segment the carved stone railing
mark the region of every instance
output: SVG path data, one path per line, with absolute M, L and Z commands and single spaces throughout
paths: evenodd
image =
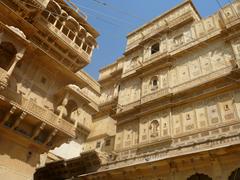
M 33 101 L 25 98 L 19 94 L 8 88 L 8 89 L 0 94 L 0 98 L 1 96 L 5 99 L 9 101 L 12 101 L 12 104 L 14 104 L 20 109 L 21 109 L 39 120 L 42 121 L 68 135 L 71 137 L 75 137 L 75 130 L 74 124 L 71 123 L 64 119 L 60 118 L 53 112 L 45 108 L 40 106 Z
M 213 149 L 222 148 L 227 147 L 232 145 L 236 145 L 240 143 L 240 136 L 238 130 L 240 126 L 239 122 L 237 123 L 233 123 L 227 126 L 220 127 L 216 127 L 208 131 L 206 136 L 202 137 L 202 132 L 197 133 L 193 135 L 187 136 L 190 137 L 186 140 L 181 141 L 183 142 L 178 143 L 183 138 L 174 138 L 174 140 L 169 147 L 161 148 L 154 151 L 150 151 L 146 153 L 136 153 L 138 150 L 138 148 L 130 149 L 127 151 L 122 151 L 122 154 L 118 153 L 118 157 L 115 161 L 110 161 L 102 165 L 100 170 L 107 170 L 124 167 L 135 164 L 139 164 L 148 162 L 152 162 L 170 158 L 174 158 L 174 157 L 183 155 L 187 153 L 193 153 L 202 152 L 206 150 Z M 216 129 L 218 129 L 218 134 L 212 135 Z M 224 132 L 225 127 L 229 127 L 227 132 Z M 131 152 L 135 152 L 135 154 L 131 154 Z M 189 148 L 190 146 L 195 148 Z
M 94 99 L 91 95 L 91 97 L 89 96 L 85 93 L 86 91 L 87 90 L 83 91 L 85 90 L 78 88 L 80 87 L 74 86 L 69 86 L 67 87 L 76 93 L 83 98 L 83 101 L 84 99 L 86 103 L 97 111 L 98 111 L 98 104 L 99 100 Z
M 116 63 L 111 65 L 105 69 L 100 71 L 99 81 L 102 81 L 112 77 L 114 77 L 115 74 L 121 72 L 123 69 L 123 63 L 120 63 L 116 62 Z
M 114 102 L 117 103 L 117 101 L 118 95 L 114 95 L 116 96 L 112 96 L 112 97 L 107 99 L 101 100 L 99 105 L 102 106 L 103 106 L 114 103 Z
M 228 66 L 228 67 L 223 68 L 209 74 L 207 74 L 203 76 L 197 78 L 189 81 L 187 81 L 183 83 L 173 87 L 172 89 L 172 93 L 176 93 L 184 90 L 187 89 L 203 84 L 207 82 L 215 79 L 221 77 L 223 77 L 230 73 L 232 69 L 232 66 Z
M 26 111 L 33 115 L 33 116 L 38 118 L 39 120 L 43 121 L 52 126 L 69 135 L 72 137 L 75 137 L 75 130 L 74 125 L 64 119 L 57 117 L 59 116 L 55 114 L 51 111 L 38 105 L 34 102 L 30 100 L 28 100 L 22 97 L 22 108 Z
M 99 103 L 99 97 L 95 94 L 93 93 L 95 92 L 93 92 L 87 88 L 82 88 L 81 90 L 83 94 L 85 94 L 88 98 L 92 100 L 92 102 L 96 104 L 97 106 Z
M 0 90 L 2 90 L 6 88 L 8 84 L 9 74 L 8 76 L 7 71 L 3 70 L 5 69 L 0 68 Z
M 141 104 L 141 101 L 139 100 L 136 101 L 125 105 L 119 105 L 117 112 L 117 113 L 121 113 L 122 112 L 127 111 L 134 108 L 135 107 Z
M 153 37 L 162 32 L 165 31 L 169 30 L 169 28 L 172 28 L 182 23 L 187 21 L 192 20 L 194 19 L 191 11 L 189 11 L 184 13 L 177 18 L 168 22 L 160 27 L 155 29 L 156 30 L 151 30 L 150 33 L 146 34 L 147 35 L 142 35 L 140 39 L 140 37 L 136 40 L 132 42 L 127 44 L 126 52 L 127 51 L 128 51 L 139 45 L 139 44 L 144 42 L 152 38 L 154 39 Z
M 161 89 L 157 91 L 153 92 L 150 94 L 148 94 L 142 97 L 141 100 L 141 104 L 146 103 L 146 102 L 154 100 L 165 96 L 171 93 L 171 89 L 169 88 L 164 88 L 166 89 Z
M 170 21 L 168 25 L 169 25 L 169 28 L 172 28 L 182 23 L 190 21 L 194 19 L 193 16 L 192 12 L 190 11 L 189 11 L 185 13 L 175 19 L 171 21 Z
M 221 14 L 221 15 L 223 19 L 224 23 L 227 28 L 229 28 L 235 25 L 240 23 L 240 11 L 239 9 L 240 3 L 239 1 L 235 1 L 230 4 L 226 6 L 218 12 Z
M 62 39 L 65 43 L 76 51 L 80 54 L 81 52 L 81 56 L 87 60 L 89 60 L 90 56 L 80 47 L 71 39 L 67 36 L 60 30 L 57 27 L 50 23 L 49 22 L 44 16 L 41 16 L 40 19 L 42 23 L 44 23 L 45 27 L 47 24 L 47 26 L 52 32 L 53 33 L 59 37 L 59 39 Z M 70 29 L 67 30 L 71 31 Z M 57 19 L 54 20 L 57 21 Z M 55 18 L 54 15 L 53 17 Z M 67 28 L 66 26 L 65 28 Z
M 87 61 L 84 63 L 89 63 L 90 61 L 90 52 L 89 54 L 82 49 L 82 47 L 81 47 L 74 42 L 76 41 L 74 41 L 67 36 L 59 29 L 53 24 L 48 21 L 45 16 L 39 16 L 39 20 L 36 23 L 37 26 L 42 26 L 40 27 L 46 28 L 51 31 L 51 33 L 58 37 L 58 38 L 64 42 L 65 46 L 68 46 L 69 50 L 70 49 L 76 53 L 85 61 Z M 59 50 L 53 45 L 46 41 L 45 43 L 47 43 L 52 46 L 56 49 Z M 56 19 L 53 21 L 57 21 L 56 17 L 52 16 L 50 16 Z M 66 26 L 65 28 L 67 28 Z

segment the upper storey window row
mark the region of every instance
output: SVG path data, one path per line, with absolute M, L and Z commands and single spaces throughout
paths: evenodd
M 87 54 L 91 55 L 93 49 L 96 44 L 95 38 L 89 33 L 88 33 L 84 27 L 79 24 L 79 22 L 71 16 L 65 11 L 54 1 L 50 1 L 50 2 L 47 7 L 42 13 L 43 17 L 46 19 L 67 37 L 72 41 L 79 47 L 84 50 Z
M 206 39 L 210 33 L 215 34 L 212 32 L 222 31 L 222 26 L 226 25 L 227 27 L 234 25 L 230 23 L 238 19 L 240 14 L 240 1 L 236 1 L 231 4 L 225 7 L 220 11 L 207 18 L 196 20 L 195 21 L 192 19 L 191 22 L 189 18 L 194 17 L 189 8 L 185 13 L 180 13 L 173 16 L 176 18 L 171 20 L 166 17 L 162 19 L 163 23 L 162 24 L 160 20 L 149 24 L 148 26 L 144 27 L 128 36 L 128 40 L 126 49 L 126 53 L 131 52 L 130 50 L 134 48 L 142 46 L 145 43 L 152 40 L 157 39 L 157 36 L 165 34 L 174 34 L 173 39 L 168 39 L 172 42 L 168 43 L 170 47 L 177 48 L 186 43 L 192 41 L 205 37 Z M 191 31 L 187 32 L 183 32 L 182 35 L 176 35 L 179 30 L 185 25 L 191 25 Z M 177 24 L 180 26 L 174 26 L 174 29 L 171 24 Z M 182 22 L 181 27 L 179 24 Z M 172 38 L 171 36 L 167 38 Z
M 148 24 L 138 29 L 134 32 L 132 33 L 128 36 L 127 47 L 126 49 L 127 51 L 133 48 L 139 44 L 139 42 L 144 41 L 150 38 L 167 30 L 170 28 L 177 26 L 182 23 L 192 21 L 195 19 L 199 20 L 199 18 L 195 11 L 194 11 L 192 6 L 189 2 L 185 2 L 180 6 L 171 11 L 171 13 L 168 13 L 157 18 L 152 21 Z

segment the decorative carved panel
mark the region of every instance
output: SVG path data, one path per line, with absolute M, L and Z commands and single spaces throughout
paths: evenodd
M 197 120 L 198 124 L 199 129 L 200 128 L 204 128 L 208 126 L 207 116 L 205 106 L 202 101 L 201 103 L 200 101 L 200 103 L 196 105 L 195 110 Z
M 198 59 L 195 59 L 189 63 L 189 68 L 191 79 L 193 79 L 200 76 L 201 75 L 201 71 L 200 66 Z
M 176 135 L 182 132 L 181 123 L 181 117 L 179 112 L 175 112 L 173 115 L 173 131 L 175 135 Z
M 212 100 L 208 102 L 207 109 L 209 119 L 210 123 L 210 124 L 214 124 L 219 123 L 220 119 L 218 110 L 217 103 L 216 99 L 212 99 Z

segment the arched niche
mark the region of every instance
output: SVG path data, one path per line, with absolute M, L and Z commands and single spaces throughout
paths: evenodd
M 197 173 L 193 175 L 186 179 L 189 180 L 212 180 L 212 178 L 207 175 L 198 173 Z
M 150 136 L 153 137 L 157 137 L 159 134 L 159 129 L 160 125 L 158 121 L 159 120 L 155 120 L 151 121 L 149 128 L 150 130 Z
M 232 172 L 231 174 L 228 178 L 228 180 L 240 180 L 240 168 L 237 169 L 233 171 Z
M 17 53 L 17 49 L 16 48 L 13 44 L 13 43 L 6 41 L 2 41 L 0 44 L 0 67 L 5 70 L 6 70 L 7 72 L 10 67 L 12 63 L 13 58 L 14 58 Z
M 96 46 L 97 44 L 97 43 L 94 37 L 89 33 L 87 33 L 86 39 L 87 43 L 91 46 Z
M 48 10 L 46 11 L 51 11 L 49 12 L 53 13 L 53 15 L 61 15 L 61 7 L 58 3 L 53 0 L 51 1 L 50 1 L 46 9 Z
M 85 39 L 87 34 L 87 31 L 80 25 L 79 24 L 79 29 L 76 39 L 75 38 L 75 42 L 80 48 L 82 44 L 84 42 L 83 39 Z
M 66 24 L 68 27 L 70 29 L 74 32 L 78 32 L 80 28 L 80 26 L 76 20 L 71 16 L 68 16 L 67 21 L 66 19 Z
M 84 38 L 87 36 L 87 32 L 85 28 L 80 25 L 80 28 L 78 34 L 79 37 Z
M 73 40 L 80 28 L 78 23 L 73 17 L 69 16 L 65 22 L 65 24 L 63 28 L 63 33 L 68 36 L 71 40 Z
M 62 19 L 66 20 L 68 16 L 68 13 L 64 10 L 62 8 L 61 13 L 61 17 L 59 18 L 64 18 Z
M 158 89 L 159 85 L 159 81 L 158 76 L 153 76 L 150 80 L 150 84 L 149 84 L 151 88 L 151 90 L 155 90 Z
M 50 1 L 45 11 L 44 9 L 42 12 L 43 17 L 45 17 L 48 21 L 49 22 L 52 24 L 55 24 L 56 20 L 60 18 L 58 17 L 61 17 L 61 8 L 58 3 L 54 1 Z

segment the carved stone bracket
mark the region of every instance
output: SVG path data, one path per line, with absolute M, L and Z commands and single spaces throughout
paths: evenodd
M 4 88 L 5 90 L 8 85 L 9 76 L 6 71 L 5 71 L 1 69 L 0 70 L 0 91 L 4 90 Z

